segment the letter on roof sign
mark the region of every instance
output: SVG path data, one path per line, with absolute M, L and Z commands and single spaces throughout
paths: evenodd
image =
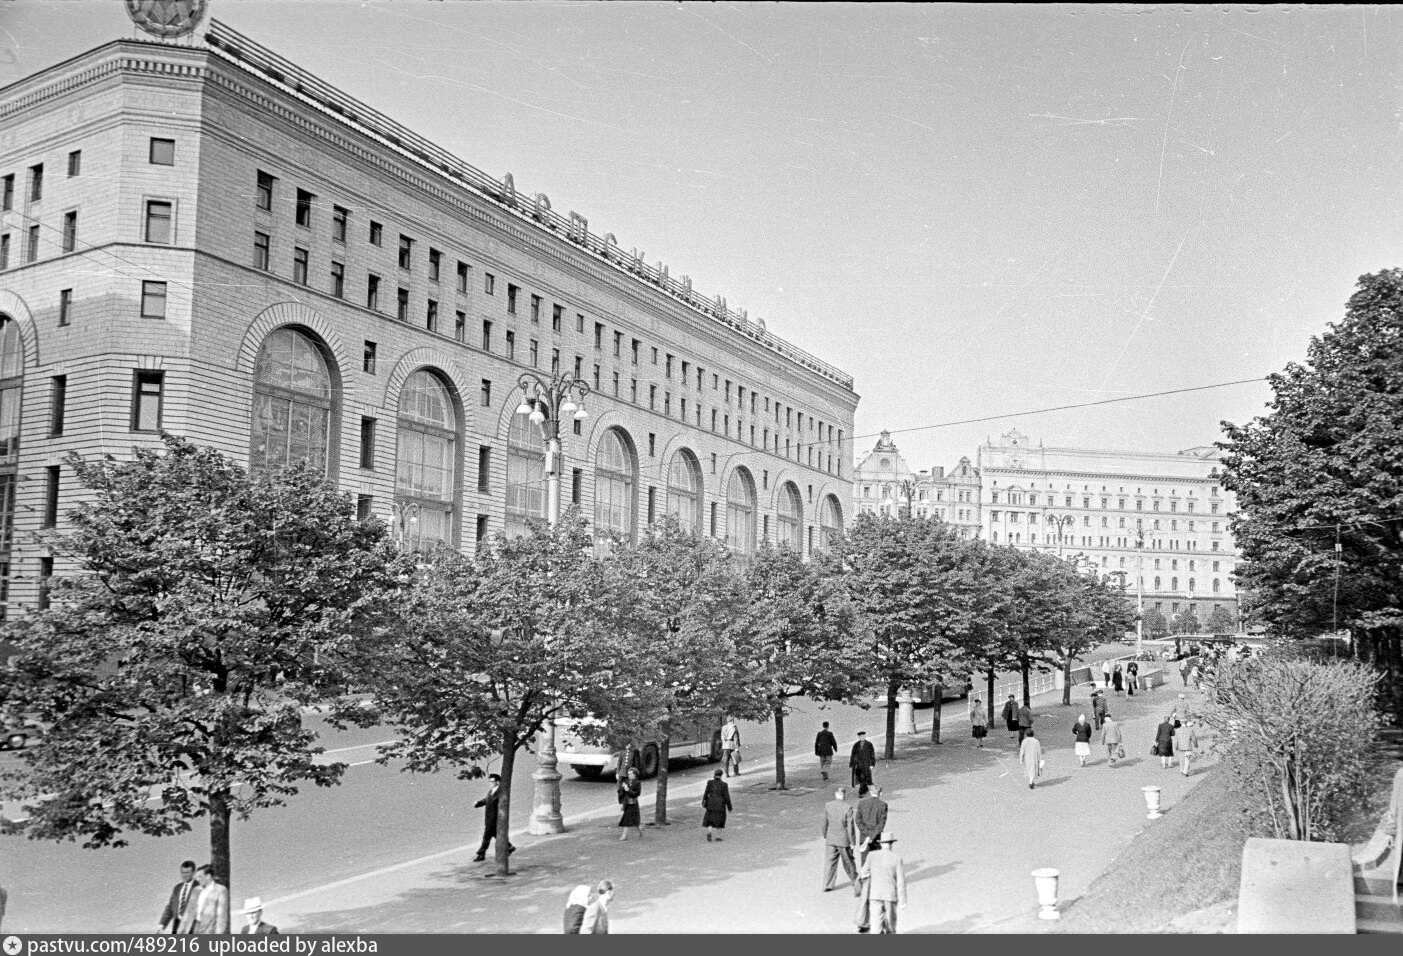
M 504 174 L 502 181 L 504 197 L 508 205 L 515 205 L 515 194 L 514 179 L 511 173 L 508 172 Z
M 587 242 L 588 236 L 588 223 L 586 218 L 574 211 L 570 211 L 570 218 L 571 225 L 570 232 L 570 237 L 576 241 L 582 243 Z

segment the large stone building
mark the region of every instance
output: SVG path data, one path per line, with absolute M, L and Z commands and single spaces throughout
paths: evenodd
M 858 401 L 850 376 L 788 344 L 745 315 L 590 230 L 583 216 L 554 212 L 546 195 L 518 193 L 510 177 L 492 178 L 216 21 L 202 38 L 182 45 L 118 39 L 0 90 L 0 486 L 0 595 L 13 612 L 42 599 L 54 560 L 34 533 L 59 524 L 79 493 L 63 460 L 67 453 L 126 455 L 168 430 L 215 446 L 258 470 L 308 458 L 411 547 L 441 541 L 464 548 L 543 516 L 546 505 L 542 435 L 518 409 L 522 374 L 574 374 L 588 384 L 587 417 L 564 426 L 563 492 L 601 529 L 631 534 L 667 512 L 745 552 L 765 537 L 810 552 L 841 527 L 851 492 L 843 449 Z
M 1238 615 L 1236 591 L 1232 575 L 1238 557 L 1227 523 L 1235 506 L 1233 496 L 1221 487 L 1218 451 L 1210 445 L 1170 454 L 1042 447 L 1015 429 L 978 449 L 974 468 L 965 457 L 948 477 L 940 468 L 913 474 L 887 432 L 853 470 L 853 509 L 860 513 L 929 515 L 960 525 L 964 533 L 1001 545 L 1053 551 L 1111 578 L 1123 574 L 1126 591 L 1171 622 L 1191 606 L 1201 625 L 1218 606 Z

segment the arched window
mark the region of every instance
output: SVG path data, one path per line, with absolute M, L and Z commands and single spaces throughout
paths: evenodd
M 1219 593 L 1220 589 L 1220 580 L 1215 578 L 1212 582 L 1212 589 L 1213 593 Z
M 1195 590 L 1195 583 L 1196 583 L 1194 578 L 1190 578 L 1188 581 L 1188 585 L 1187 590 L 1191 592 Z
M 331 429 L 332 389 L 331 376 L 321 349 L 308 335 L 287 326 L 273 331 L 264 341 L 255 364 L 250 466 L 251 471 L 276 471 L 304 459 L 316 470 L 325 473 L 328 465 L 328 437 Z
M 397 500 L 399 507 L 403 547 L 429 551 L 438 544 L 453 546 L 453 520 L 457 495 L 457 458 L 458 416 L 452 395 L 439 378 L 429 371 L 421 369 L 411 374 L 406 380 L 399 396 L 397 446 Z
M 627 436 L 618 429 L 612 428 L 604 432 L 597 451 L 595 482 L 595 512 L 594 529 L 596 536 L 600 537 L 615 531 L 628 541 L 633 541 L 636 510 L 636 484 L 637 460 Z
M 1175 591 L 1179 591 L 1178 584 L 1178 578 L 1174 576 L 1171 580 L 1171 590 Z
M 696 457 L 690 450 L 683 448 L 677 450 L 672 457 L 669 467 L 667 489 L 667 513 L 677 517 L 681 530 L 688 533 L 701 534 L 703 529 L 703 481 L 700 465 Z
M 507 442 L 506 502 L 504 532 L 508 537 L 524 534 L 529 530 L 529 520 L 546 520 L 546 489 L 544 444 L 539 427 L 530 421 L 528 415 L 512 415 Z
M 0 621 L 7 617 L 10 579 L 10 570 L 20 429 L 20 418 L 24 365 L 22 340 L 18 323 L 8 315 L 0 314 Z
M 1156 591 L 1161 590 L 1161 578 L 1157 576 L 1154 579 L 1154 587 Z
M 782 547 L 789 547 L 797 553 L 803 553 L 802 527 L 803 523 L 803 506 L 797 487 L 792 483 L 786 482 L 779 490 L 777 505 L 777 544 Z
M 738 554 L 749 554 L 754 552 L 756 544 L 756 495 L 754 481 L 748 470 L 742 467 L 736 469 L 732 474 L 727 486 L 727 509 L 726 542 Z
M 832 494 L 824 497 L 820 512 L 820 548 L 826 550 L 832 546 L 843 532 L 843 521 L 841 508 L 836 498 Z

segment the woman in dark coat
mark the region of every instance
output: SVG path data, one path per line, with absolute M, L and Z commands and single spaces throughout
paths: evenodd
M 722 837 L 712 832 L 725 829 L 727 812 L 733 809 L 730 798 L 728 785 L 722 779 L 722 770 L 714 770 L 713 779 L 708 782 L 702 798 L 702 804 L 704 808 L 703 826 L 706 831 L 707 842 L 714 840 L 720 841 Z
M 1174 753 L 1173 740 L 1175 730 L 1173 717 L 1169 716 L 1157 727 L 1154 752 L 1161 760 L 1162 768 L 1167 769 L 1172 766 Z
M 1127 688 L 1129 696 L 1134 696 L 1138 679 L 1138 663 L 1132 660 L 1127 666 L 1126 670 L 1127 678 Z
M 620 838 L 621 842 L 627 839 L 628 828 L 634 828 L 641 840 L 641 817 L 638 803 L 642 787 L 636 768 L 630 768 L 627 777 L 619 782 L 618 791 L 618 801 L 623 807 L 623 812 L 618 825 L 623 831 Z
M 1112 682 L 1114 690 L 1118 695 L 1123 691 L 1123 674 L 1120 663 L 1116 663 L 1112 676 Z
M 1087 722 L 1086 718 L 1083 713 L 1072 727 L 1072 732 L 1075 742 L 1075 753 L 1078 758 L 1080 766 L 1084 767 L 1087 759 L 1090 755 L 1090 742 L 1093 731 L 1091 724 Z

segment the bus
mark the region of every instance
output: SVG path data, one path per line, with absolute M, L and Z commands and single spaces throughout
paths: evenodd
M 603 726 L 603 721 L 591 717 L 577 718 L 561 718 L 556 721 L 558 764 L 568 764 L 579 777 L 591 781 L 612 773 L 617 777 L 619 755 L 606 745 L 586 742 L 574 729 L 583 723 Z M 687 759 L 719 762 L 722 756 L 721 733 L 722 719 L 718 716 L 689 723 L 671 737 L 668 752 L 671 759 Z M 641 778 L 653 778 L 659 771 L 661 748 L 660 740 L 634 741 L 631 752 L 631 765 L 638 770 Z

